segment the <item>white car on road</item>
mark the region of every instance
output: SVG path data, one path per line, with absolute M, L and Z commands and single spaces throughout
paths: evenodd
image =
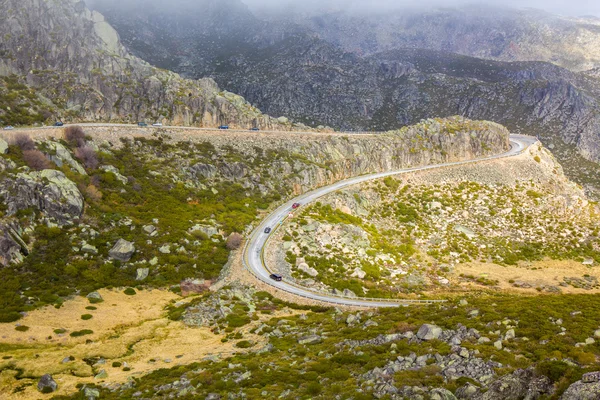
M 164 125 L 161 123 L 155 123 L 151 125 L 154 127 L 161 127 Z

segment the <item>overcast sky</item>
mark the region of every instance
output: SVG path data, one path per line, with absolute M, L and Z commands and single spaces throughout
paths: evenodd
M 290 3 L 294 5 L 307 5 L 312 7 L 329 8 L 347 7 L 356 9 L 359 8 L 378 9 L 387 8 L 403 8 L 407 7 L 416 8 L 421 8 L 425 6 L 435 7 L 452 6 L 477 3 L 499 6 L 504 6 L 520 8 L 529 7 L 541 9 L 555 13 L 574 16 L 591 15 L 600 16 L 600 0 L 484 0 L 480 1 L 444 0 L 241 0 L 253 8 L 256 7 L 268 6 L 285 7 Z

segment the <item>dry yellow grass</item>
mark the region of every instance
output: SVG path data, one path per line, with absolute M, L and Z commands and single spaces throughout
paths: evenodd
M 537 293 L 536 286 L 558 286 L 561 281 L 566 277 L 576 277 L 581 278 L 586 274 L 598 276 L 600 273 L 600 267 L 595 267 L 591 268 L 583 265 L 580 262 L 572 261 L 543 260 L 534 262 L 524 263 L 518 266 L 502 266 L 497 264 L 476 262 L 470 263 L 460 264 L 455 267 L 454 273 L 457 279 L 460 274 L 471 275 L 499 281 L 498 287 L 504 290 L 508 290 L 520 292 Z M 563 293 L 600 293 L 598 289 L 590 290 L 580 289 L 569 286 L 560 288 Z M 515 288 L 510 280 L 526 282 L 530 284 L 533 288 Z
M 67 394 L 75 392 L 77 383 L 125 383 L 130 377 L 143 375 L 156 369 L 192 363 L 211 355 L 228 355 L 242 350 L 234 348 L 232 342 L 221 343 L 222 336 L 212 334 L 208 328 L 190 328 L 181 323 L 168 320 L 165 315 L 164 307 L 179 296 L 167 291 L 140 291 L 136 296 L 128 296 L 119 291 L 101 290 L 105 302 L 93 305 L 97 310 L 90 311 L 84 308 L 90 305 L 86 298 L 76 298 L 69 301 L 60 309 L 49 307 L 32 312 L 18 323 L 31 327 L 27 332 L 15 332 L 15 324 L 0 324 L 0 370 L 0 399 L 36 399 L 52 397 L 38 392 L 36 388 L 38 378 L 45 373 L 51 373 L 59 386 L 58 394 Z M 255 341 L 258 347 L 264 344 L 264 339 L 258 336 L 250 335 L 247 331 L 261 321 L 257 321 L 243 328 L 244 338 Z M 82 329 L 92 329 L 94 334 L 77 338 L 70 337 L 68 332 Z M 93 368 L 82 359 L 95 357 L 104 358 L 106 363 Z M 108 378 L 100 381 L 93 377 L 102 368 L 108 373 Z M 112 367 L 113 362 L 125 363 L 132 370 L 123 372 L 123 367 Z M 15 380 L 16 369 L 23 370 L 23 376 L 33 378 Z M 57 335 L 52 331 L 57 328 L 68 329 L 67 334 Z M 83 321 L 80 316 L 87 313 L 94 315 L 91 320 Z M 62 363 L 63 358 L 74 356 L 74 361 Z M 24 390 L 13 392 L 20 387 Z

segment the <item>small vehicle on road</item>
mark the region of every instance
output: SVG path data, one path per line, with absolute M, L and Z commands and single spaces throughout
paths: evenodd
M 260 129 L 256 127 L 254 127 L 249 130 L 251 131 L 260 131 Z
M 292 205 L 292 209 L 297 209 L 302 205 L 299 203 L 295 203 Z
M 14 127 L 12 126 L 8 126 L 4 127 L 4 130 L 14 130 Z
M 266 227 L 268 228 L 265 228 L 264 233 L 267 234 L 271 233 L 272 229 L 270 227 Z
M 146 127 L 148 126 L 147 123 L 143 122 L 139 122 L 136 124 L 140 127 Z
M 155 123 L 151 125 L 154 127 L 161 127 L 164 125 L 161 123 Z
M 64 123 L 59 121 L 55 123 L 54 126 L 59 127 L 65 126 L 64 125 Z
M 276 281 L 280 282 L 284 279 L 283 278 L 281 275 L 277 274 L 272 274 L 271 273 L 270 278 Z
M 223 130 L 228 130 L 229 128 L 229 126 L 227 125 L 222 125 L 218 127 L 218 129 Z

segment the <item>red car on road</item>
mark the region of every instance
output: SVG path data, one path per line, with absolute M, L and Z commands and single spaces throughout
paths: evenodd
M 299 203 L 295 203 L 292 205 L 292 209 L 297 209 L 302 205 Z

